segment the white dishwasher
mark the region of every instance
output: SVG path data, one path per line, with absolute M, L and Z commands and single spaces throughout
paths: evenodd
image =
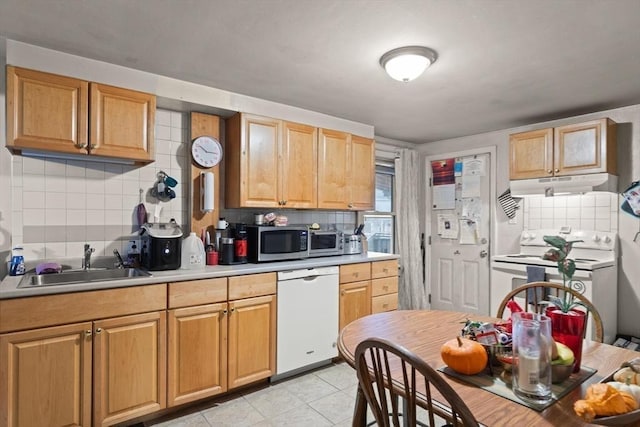
M 333 266 L 278 272 L 277 295 L 277 362 L 276 375 L 280 375 L 306 367 L 312 367 L 337 356 L 339 289 L 339 267 Z

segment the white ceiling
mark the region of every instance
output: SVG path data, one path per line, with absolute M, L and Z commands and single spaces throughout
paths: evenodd
M 640 103 L 640 0 L 241 0 L 0 0 L 0 36 L 18 41 L 311 110 L 375 126 L 376 135 L 402 141 L 420 143 L 473 134 Z M 437 51 L 440 58 L 420 78 L 407 84 L 390 79 L 377 62 L 384 52 L 405 45 L 425 45 Z

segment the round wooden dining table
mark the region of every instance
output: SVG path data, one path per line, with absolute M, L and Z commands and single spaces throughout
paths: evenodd
M 637 357 L 636 352 L 606 344 L 585 340 L 581 364 L 597 370 L 594 374 L 559 400 L 541 412 L 523 405 L 447 375 L 441 374 L 445 379 L 462 398 L 480 423 L 487 426 L 560 426 L 567 427 L 588 425 L 574 414 L 573 403 L 584 395 L 588 385 L 602 380 L 611 375 L 624 362 Z M 356 320 L 344 327 L 339 336 L 338 347 L 340 354 L 348 364 L 355 367 L 355 350 L 358 344 L 364 340 L 373 337 L 382 338 L 403 346 L 414 353 L 436 369 L 445 366 L 439 354 L 443 343 L 458 336 L 466 320 L 489 322 L 499 320 L 491 317 L 459 312 L 428 310 L 399 310 L 369 315 Z M 354 426 L 365 425 L 366 405 L 362 391 L 358 389 L 354 414 Z

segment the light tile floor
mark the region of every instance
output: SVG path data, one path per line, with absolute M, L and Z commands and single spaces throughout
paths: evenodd
M 209 406 L 177 418 L 146 422 L 144 426 L 167 427 L 222 427 L 226 426 L 241 427 L 255 426 L 260 427 L 279 427 L 292 426 L 319 427 L 330 426 L 349 427 L 351 423 L 357 386 L 357 377 L 354 369 L 343 362 L 322 367 L 302 375 L 282 380 L 259 389 L 249 390 L 229 400 L 214 402 Z

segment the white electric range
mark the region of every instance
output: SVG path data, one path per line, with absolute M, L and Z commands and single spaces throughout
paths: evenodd
M 543 236 L 552 235 L 560 236 L 568 241 L 583 240 L 575 243 L 568 257 L 575 261 L 576 269 L 572 279 L 583 282 L 582 290 L 578 282 L 574 282 L 574 287 L 593 303 L 602 317 L 605 343 L 613 343 L 617 333 L 617 275 L 618 243 L 617 234 L 613 232 L 604 232 L 589 230 L 572 230 L 569 226 L 558 229 L 546 229 L 526 230 L 522 232 L 520 242 L 520 252 L 516 254 L 496 255 L 491 258 L 490 313 L 496 313 L 502 299 L 510 291 L 528 282 L 526 266 L 530 265 L 545 267 L 546 281 L 562 283 L 562 276 L 558 271 L 556 262 L 542 259 L 543 254 L 552 247 L 544 242 Z M 589 324 L 586 336 L 591 336 L 592 328 Z

